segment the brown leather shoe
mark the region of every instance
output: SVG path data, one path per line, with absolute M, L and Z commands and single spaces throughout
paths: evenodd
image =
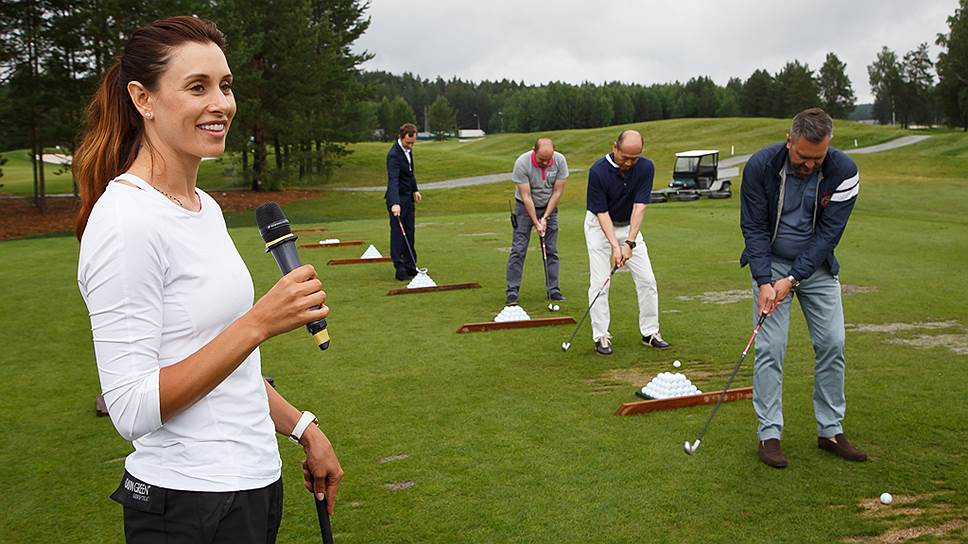
M 833 439 L 821 437 L 818 437 L 818 448 L 825 450 L 830 451 L 842 458 L 853 461 L 862 462 L 867 460 L 867 454 L 857 449 L 850 444 L 845 435 L 842 433 L 836 435 Z
M 787 466 L 787 461 L 781 447 L 779 439 L 769 439 L 764 441 L 759 441 L 758 452 L 759 459 L 766 465 L 776 468 L 783 468 Z

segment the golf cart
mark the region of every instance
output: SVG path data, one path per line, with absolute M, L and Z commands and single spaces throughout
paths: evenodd
M 663 189 L 652 192 L 651 199 L 653 203 L 664 202 L 668 200 L 674 200 L 685 201 L 696 200 L 703 196 L 715 199 L 731 198 L 731 181 L 726 178 L 719 178 L 719 150 L 693 150 L 677 153 L 673 173 L 673 178 L 667 189 Z

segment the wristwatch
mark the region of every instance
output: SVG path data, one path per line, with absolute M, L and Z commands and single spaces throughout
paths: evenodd
M 799 286 L 800 282 L 800 281 L 795 279 L 793 275 L 789 275 L 785 278 L 791 282 L 791 288 L 795 289 Z
M 628 245 L 631 249 L 634 249 L 636 247 L 637 243 L 633 240 L 628 240 L 627 238 L 624 243 Z
M 300 444 L 299 441 L 307 428 L 313 423 L 317 422 L 316 416 L 312 413 L 308 411 L 303 411 L 301 416 L 294 427 L 289 436 L 289 440 L 295 444 Z

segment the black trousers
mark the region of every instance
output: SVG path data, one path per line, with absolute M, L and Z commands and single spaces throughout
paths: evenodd
M 124 506 L 124 521 L 125 539 L 128 544 L 213 544 L 218 543 L 271 544 L 275 543 L 281 521 L 283 501 L 283 488 L 281 479 L 264 488 L 237 492 L 201 492 L 172 490 L 146 484 L 126 472 L 121 484 L 111 497 Z
M 411 249 L 416 256 L 415 243 L 415 215 L 414 204 L 409 195 L 401 198 L 400 206 L 401 212 L 399 217 L 410 243 L 410 250 L 408 250 L 397 219 L 393 214 L 389 212 L 390 240 L 390 251 L 393 264 L 398 273 L 410 272 L 416 274 L 416 266 L 410 251 Z

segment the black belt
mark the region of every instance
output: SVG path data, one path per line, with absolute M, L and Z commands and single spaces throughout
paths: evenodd
M 619 227 L 623 227 L 631 225 L 629 221 L 621 222 L 612 220 L 613 226 Z

